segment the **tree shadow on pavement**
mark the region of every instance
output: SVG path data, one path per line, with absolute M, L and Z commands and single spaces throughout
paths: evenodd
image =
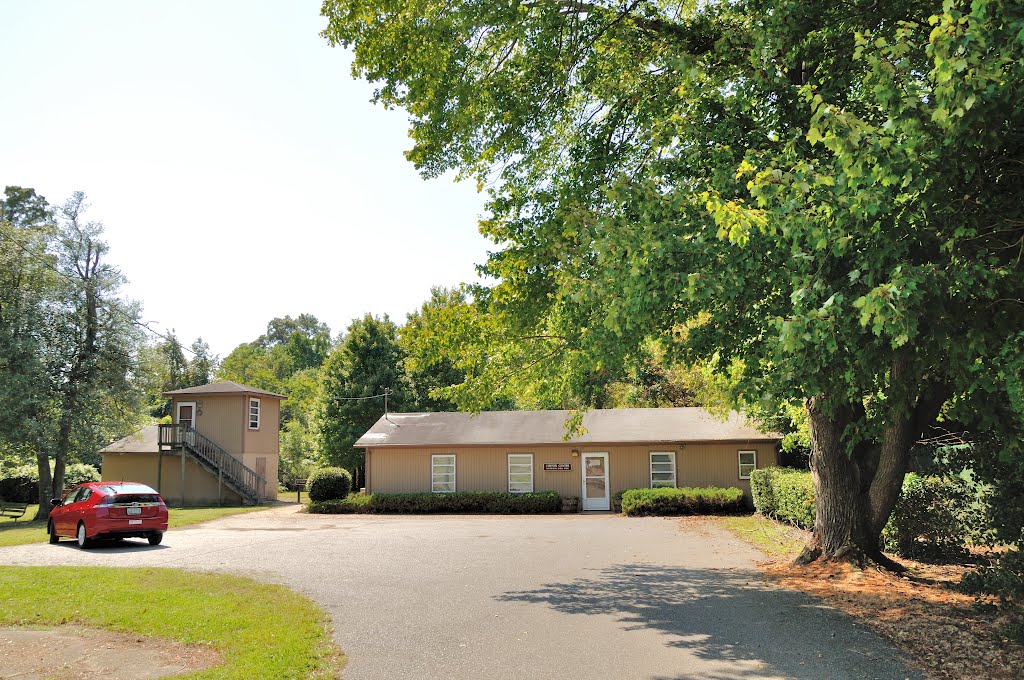
M 898 679 L 923 677 L 909 668 L 891 646 L 838 611 L 802 593 L 769 586 L 758 571 L 739 569 L 698 569 L 640 564 L 624 564 L 596 570 L 594 575 L 563 583 L 550 583 L 529 591 L 507 592 L 496 598 L 500 601 L 544 604 L 562 613 L 587 616 L 604 615 L 616 617 L 626 631 L 651 630 L 664 634 L 664 645 L 688 651 L 696 658 L 718 662 L 743 661 L 727 672 L 666 675 L 656 680 L 704 677 L 727 678 L 871 678 Z

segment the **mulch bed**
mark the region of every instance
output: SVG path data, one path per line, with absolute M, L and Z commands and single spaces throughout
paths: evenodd
M 929 678 L 941 679 L 968 678 L 984 678 L 1018 680 L 1024 676 L 1024 646 L 1007 640 L 1000 631 L 1007 621 L 1000 613 L 969 596 L 952 590 L 949 586 L 959 582 L 967 567 L 956 565 L 937 565 L 900 559 L 910 570 L 909 575 L 899 575 L 875 569 L 860 570 L 849 565 L 829 563 L 794 566 L 790 560 L 767 561 L 759 565 L 771 580 L 785 587 L 800 590 L 821 598 L 871 628 L 905 652 Z

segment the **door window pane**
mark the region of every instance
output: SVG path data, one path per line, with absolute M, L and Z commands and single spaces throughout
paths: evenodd
M 606 482 L 603 477 L 591 478 L 588 477 L 586 481 L 586 494 L 588 499 L 603 498 L 606 496 Z
M 586 472 L 587 476 L 603 476 L 605 473 L 605 465 L 603 457 L 585 457 L 586 465 Z

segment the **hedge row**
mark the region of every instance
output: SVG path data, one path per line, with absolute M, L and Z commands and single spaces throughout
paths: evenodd
M 965 546 L 978 538 L 985 529 L 986 514 L 984 498 L 960 477 L 921 476 L 911 473 L 904 478 L 901 496 L 882 534 L 886 550 L 905 557 L 925 557 L 954 556 L 963 552 Z M 815 509 L 813 484 L 810 472 L 785 468 L 770 467 L 752 471 L 751 490 L 755 508 L 763 514 L 808 529 L 813 528 Z
M 367 513 L 382 514 L 447 514 L 470 513 L 493 514 L 532 514 L 557 513 L 561 511 L 561 497 L 554 491 L 526 493 L 483 492 L 368 494 L 352 494 L 342 499 L 309 502 L 309 513 L 324 514 Z
M 810 472 L 777 466 L 752 470 L 750 477 L 751 493 L 755 508 L 761 513 L 796 525 L 809 530 L 813 527 L 815 512 L 813 484 Z
M 698 488 L 647 488 L 626 490 L 622 495 L 622 512 L 628 516 L 654 516 L 719 513 L 740 511 L 743 507 L 743 491 L 737 488 L 702 487 Z

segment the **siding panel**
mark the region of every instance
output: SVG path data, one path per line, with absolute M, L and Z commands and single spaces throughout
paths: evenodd
M 236 457 L 242 452 L 242 435 L 245 424 L 244 415 L 245 402 L 241 395 L 195 395 L 193 396 L 179 396 L 174 399 L 174 412 L 176 418 L 177 409 L 176 405 L 180 402 L 196 402 L 198 411 L 194 426 L 196 430 Z
M 430 491 L 430 454 L 456 454 L 456 486 L 459 491 L 507 491 L 507 454 L 512 453 L 532 453 L 534 457 L 534 490 L 539 491 L 553 490 L 564 496 L 581 496 L 581 456 L 572 456 L 572 449 L 576 448 L 581 452 L 609 452 L 609 483 L 612 494 L 630 488 L 650 487 L 649 452 L 654 451 L 674 451 L 676 455 L 676 478 L 678 486 L 736 486 L 749 494 L 749 481 L 739 479 L 738 450 L 756 450 L 758 467 L 776 464 L 775 444 L 716 443 L 702 444 L 608 446 L 581 447 L 557 446 L 499 448 L 495 447 L 423 448 L 369 448 L 369 492 L 393 493 Z M 570 463 L 571 471 L 544 471 L 544 463 Z
M 181 460 L 180 456 L 165 453 L 162 457 L 162 473 L 159 487 L 157 466 L 158 458 L 156 454 L 103 454 L 101 481 L 132 481 L 146 484 L 159 491 L 167 503 L 176 505 L 181 503 Z M 185 458 L 185 504 L 190 506 L 219 504 L 217 479 L 190 458 Z M 241 505 L 241 498 L 225 486 L 221 488 L 223 495 L 223 503 L 227 505 Z

